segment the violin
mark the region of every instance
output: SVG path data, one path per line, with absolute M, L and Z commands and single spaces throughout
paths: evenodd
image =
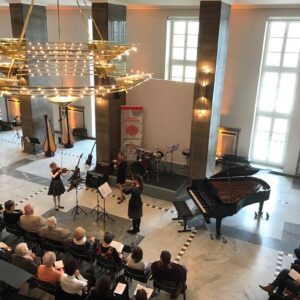
M 123 160 L 123 159 L 120 160 L 116 159 L 112 161 L 114 166 L 114 168 L 116 168 L 120 165 Z
M 66 168 L 58 168 L 54 170 L 54 174 L 55 173 L 59 171 L 61 171 L 62 174 L 65 174 L 71 171 L 75 171 L 73 170 L 71 170 Z

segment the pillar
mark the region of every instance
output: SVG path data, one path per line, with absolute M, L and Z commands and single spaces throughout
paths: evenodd
M 219 122 L 220 122 L 220 116 L 225 70 L 228 42 L 230 12 L 231 6 L 221 1 L 201 1 L 200 7 L 198 51 L 196 67 L 197 69 L 196 80 L 194 90 L 193 111 L 192 122 L 190 148 L 189 180 L 193 180 L 211 176 L 214 172 Z
M 96 145 L 97 161 L 111 162 L 116 156 L 121 147 L 120 143 L 121 139 L 121 123 L 120 121 L 121 117 L 120 106 L 125 104 L 126 100 L 126 96 L 125 93 L 117 93 L 115 94 L 110 94 L 102 98 L 97 97 L 95 102 L 96 108 L 95 110 L 96 114 Z M 92 4 L 92 15 L 99 29 L 103 39 L 119 43 L 125 43 L 126 37 L 125 24 L 126 26 L 126 6 L 107 3 L 95 3 L 95 0 Z M 93 34 L 94 40 L 100 39 L 95 27 L 93 29 Z M 96 83 L 99 78 L 95 78 Z
M 23 136 L 35 137 L 38 138 L 41 144 L 36 146 L 29 144 L 24 139 L 24 153 L 31 153 L 35 150 L 41 150 L 46 136 L 46 126 L 44 118 L 45 114 L 52 120 L 53 111 L 52 106 L 46 99 L 40 97 L 22 96 L 20 98 L 20 105 L 22 125 Z M 44 6 L 34 5 L 29 23 L 26 32 L 25 37 L 28 41 L 37 42 L 48 42 L 47 25 L 47 20 L 46 7 Z M 21 33 L 28 10 L 31 5 L 20 3 L 10 4 L 10 12 L 13 37 L 15 38 L 19 38 Z M 31 86 L 47 85 L 47 79 L 42 76 L 29 77 L 25 76 L 22 85 Z

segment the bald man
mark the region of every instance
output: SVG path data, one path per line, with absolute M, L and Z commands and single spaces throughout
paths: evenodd
M 35 233 L 40 233 L 43 228 L 47 225 L 46 222 L 46 221 L 43 217 L 35 215 L 34 214 L 34 209 L 32 205 L 31 204 L 27 204 L 24 208 L 24 216 L 23 214 L 20 218 L 20 225 L 24 230 Z

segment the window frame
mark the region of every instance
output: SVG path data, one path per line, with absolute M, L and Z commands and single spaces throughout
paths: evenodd
M 168 17 L 167 22 L 166 46 L 165 65 L 165 73 L 164 80 L 170 80 L 184 82 L 195 82 L 196 76 L 196 69 L 195 70 L 195 79 L 191 78 L 185 76 L 186 72 L 186 67 L 190 66 L 196 68 L 196 63 L 197 57 L 195 61 L 186 59 L 186 53 L 188 48 L 193 48 L 198 49 L 198 41 L 197 43 L 197 47 L 187 47 L 188 37 L 189 36 L 188 31 L 188 23 L 197 21 L 199 25 L 199 18 L 195 16 L 190 16 L 188 17 Z M 183 60 L 177 59 L 173 59 L 172 56 L 174 40 L 174 25 L 176 21 L 186 22 L 184 37 L 184 48 L 183 46 L 184 51 L 183 55 L 184 59 Z M 177 80 L 173 79 L 172 72 L 172 66 L 177 65 L 183 66 L 183 72 L 181 80 Z M 189 81 L 185 80 L 187 79 L 192 79 Z M 198 32 L 197 39 L 198 39 L 199 34 Z
M 260 72 L 257 92 L 255 113 L 254 115 L 251 140 L 249 152 L 252 161 L 258 163 L 264 163 L 262 164 L 282 168 L 286 158 L 286 154 L 290 132 L 291 122 L 292 122 L 295 103 L 299 92 L 299 79 L 300 57 L 300 48 L 298 52 L 286 52 L 286 47 L 289 36 L 288 35 L 289 26 L 292 22 L 296 22 L 300 23 L 300 18 L 269 18 L 266 22 L 266 26 Z M 276 112 L 276 105 L 279 98 L 280 81 L 283 74 L 295 74 L 295 83 L 293 97 L 290 112 Z M 270 152 L 272 140 L 272 135 L 277 133 L 273 131 L 275 119 L 286 119 L 288 123 L 286 132 L 284 136 L 284 145 L 282 159 L 280 163 L 271 162 L 268 158 Z M 254 152 L 256 135 L 259 131 L 257 130 L 258 126 L 258 121 L 259 116 L 271 118 L 271 124 L 269 134 L 267 154 L 267 158 L 264 160 L 254 159 Z M 274 107 L 272 111 L 262 111 L 259 107 L 260 97 L 263 90 L 263 81 L 264 75 L 269 72 L 273 72 L 278 74 L 278 80 L 275 89 L 276 89 L 274 103 Z M 280 52 L 272 51 L 268 51 L 271 38 L 277 38 L 271 36 L 271 26 L 272 22 L 282 22 L 286 23 L 284 33 L 282 37 L 283 39 L 282 47 Z M 298 59 L 296 67 L 287 67 L 283 65 L 285 53 L 298 53 Z M 266 65 L 267 57 L 269 52 L 280 53 L 281 56 L 279 66 L 272 66 Z M 296 38 L 300 39 L 300 36 Z

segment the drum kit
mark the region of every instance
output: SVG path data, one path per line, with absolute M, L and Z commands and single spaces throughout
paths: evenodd
M 149 179 L 149 173 L 153 171 L 156 177 L 156 181 L 159 182 L 160 164 L 163 157 L 167 158 L 166 157 L 167 153 L 171 153 L 168 146 L 166 150 L 160 149 L 152 151 L 145 149 L 131 146 L 129 150 L 126 151 L 127 155 L 127 160 L 130 164 L 130 170 L 132 174 L 137 174 L 143 177 L 146 177 L 147 182 Z M 173 159 L 171 159 L 171 174 L 173 170 Z M 171 148 L 177 150 L 179 145 L 177 147 Z

